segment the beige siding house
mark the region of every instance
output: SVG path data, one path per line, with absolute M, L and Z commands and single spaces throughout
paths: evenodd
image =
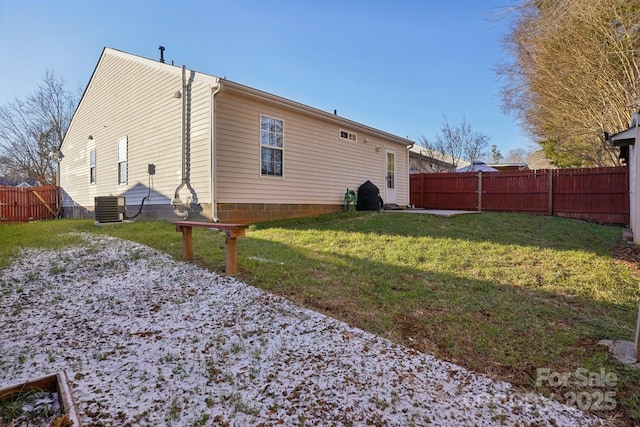
M 386 204 L 409 205 L 409 149 L 411 141 L 299 103 L 223 79 L 111 49 L 105 47 L 76 111 L 61 148 L 64 157 L 60 164 L 60 184 L 64 193 L 63 213 L 70 217 L 93 217 L 96 197 L 125 196 L 128 217 L 140 212 L 141 218 L 205 219 L 247 223 L 257 221 L 339 211 L 342 207 L 346 189 L 356 189 L 368 179 L 377 186 Z

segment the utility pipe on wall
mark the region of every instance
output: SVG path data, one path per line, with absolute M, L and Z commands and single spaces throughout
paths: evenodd
M 180 218 L 187 219 L 189 214 L 187 210 L 186 210 L 189 205 L 189 201 L 183 202 L 180 198 L 180 190 L 185 187 L 185 186 L 191 190 L 189 183 L 188 166 L 189 158 L 187 150 L 188 150 L 188 143 L 187 139 L 188 135 L 187 129 L 188 123 L 187 117 L 188 99 L 188 86 L 186 76 L 186 68 L 183 64 L 182 69 L 182 92 L 181 123 L 181 182 L 174 192 L 174 198 L 171 202 L 171 204 L 174 209 L 174 214 Z
M 219 222 L 217 207 L 217 158 L 216 135 L 216 120 L 215 122 L 217 104 L 216 103 L 216 95 L 222 91 L 222 82 L 217 78 L 217 86 L 213 88 L 211 99 L 211 117 L 210 121 L 211 125 L 210 152 L 211 166 L 210 187 L 212 220 L 215 222 Z

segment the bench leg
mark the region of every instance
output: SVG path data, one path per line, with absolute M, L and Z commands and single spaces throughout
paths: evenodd
M 237 237 L 230 237 L 227 231 L 226 243 L 225 256 L 225 269 L 226 273 L 231 274 L 235 274 L 237 270 Z
M 182 227 L 183 247 L 183 257 L 186 261 L 192 259 L 193 254 L 192 245 L 192 227 Z

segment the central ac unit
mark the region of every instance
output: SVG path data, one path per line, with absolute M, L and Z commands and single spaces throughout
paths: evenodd
M 95 197 L 95 220 L 99 223 L 122 222 L 125 216 L 125 196 L 103 196 L 101 197 Z

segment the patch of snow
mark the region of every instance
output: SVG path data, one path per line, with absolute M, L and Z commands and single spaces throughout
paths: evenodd
M 535 394 L 518 392 L 509 385 L 396 344 L 237 281 L 179 261 L 144 246 L 114 238 L 84 234 L 84 245 L 52 252 L 28 250 L 1 274 L 0 287 L 0 388 L 65 369 L 69 377 L 83 425 L 146 425 L 189 426 L 228 422 L 233 425 L 294 425 L 306 423 L 314 425 L 529 425 L 595 425 L 603 420 Z
M 251 259 L 259 262 L 266 263 L 276 262 L 277 261 L 272 261 L 272 260 L 260 257 L 254 256 L 249 256 L 248 259 Z M 282 262 L 277 262 L 280 265 L 284 265 L 286 263 Z

